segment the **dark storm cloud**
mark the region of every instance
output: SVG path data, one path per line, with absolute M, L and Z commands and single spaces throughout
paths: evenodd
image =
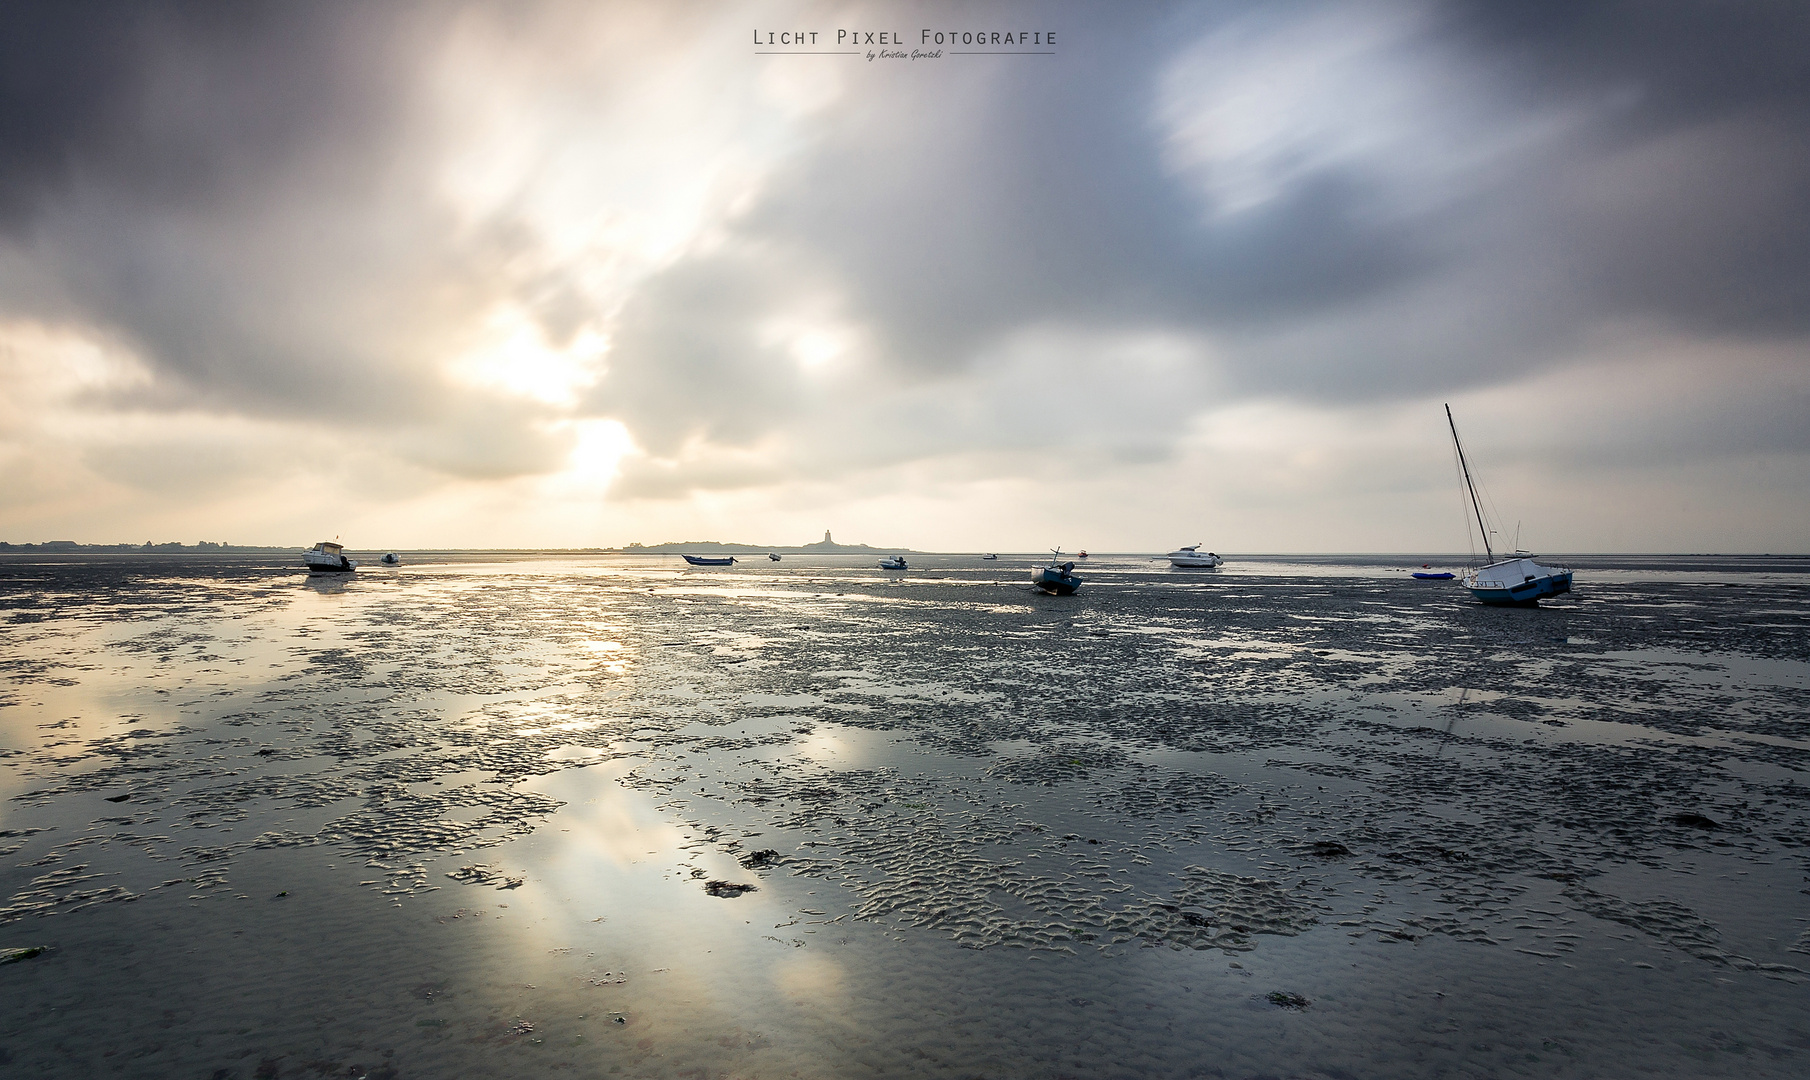
M 505 294 L 536 312 L 555 346 L 587 328 L 611 330 L 609 370 L 580 411 L 622 419 L 641 446 L 671 459 L 691 440 L 751 448 L 782 432 L 812 468 L 1095 439 L 1104 458 L 1159 460 L 1208 405 L 1265 394 L 1354 404 L 1414 392 L 1507 383 L 1575 357 L 1604 326 L 1649 322 L 1697 339 L 1790 337 L 1810 331 L 1810 10 L 1787 4 L 881 6 L 872 10 L 909 35 L 918 24 L 1045 26 L 1061 33 L 1058 55 L 847 65 L 844 97 L 804 121 L 750 206 L 629 294 L 609 327 L 583 265 L 562 264 L 505 219 L 456 228 L 435 189 L 436 162 L 419 106 L 459 5 L 42 3 L 0 6 L 0 315 L 79 323 L 134 345 L 158 377 L 135 403 L 337 423 L 394 439 L 403 454 L 465 476 L 554 468 L 564 450 L 539 405 L 496 405 L 449 385 L 439 368 L 467 343 L 475 319 Z M 813 379 L 775 323 L 815 312 L 859 331 L 864 368 L 856 381 Z M 1058 425 L 1022 419 L 1041 377 L 1090 406 Z M 1190 147 L 1187 139 L 1272 107 L 1289 107 L 1247 143 Z M 1126 359 L 1125 340 L 1172 338 L 1191 373 Z M 679 18 L 649 50 L 699 48 L 709 20 Z M 766 65 L 804 58 L 745 58 L 753 65 L 720 92 L 746 95 Z M 522 16 L 523 25 L 585 27 L 554 6 Z M 710 481 L 720 487 L 770 478 L 753 462 Z M 509 39 L 494 48 L 559 49 L 559 34 Z M 683 489 L 668 463 L 652 462 L 653 488 Z M 1041 371 L 1025 350 L 1041 340 L 1059 357 Z M 502 26 L 522 8 L 481 10 Z M 551 62 L 546 79 L 582 77 Z
M 453 6 L 262 3 L 11 3 L 0 13 L 0 237 L 15 257 L 0 273 L 0 313 L 73 323 L 132 347 L 156 375 L 151 385 L 115 395 L 116 405 L 296 419 L 377 431 L 393 451 L 458 475 L 490 476 L 553 468 L 565 446 L 536 427 L 537 410 L 463 395 L 449 388 L 437 369 L 494 287 L 494 268 L 520 247 L 502 231 L 455 240 L 450 222 L 423 192 L 416 124 L 422 61 L 459 9 Z
M 1197 201 L 1164 169 L 1161 141 L 1151 122 L 1154 63 L 1172 53 L 1177 25 L 1078 9 L 1058 20 L 1078 45 L 1051 64 L 1016 62 L 981 79 L 956 71 L 944 78 L 916 70 L 862 74 L 859 106 L 838 112 L 822 135 L 821 148 L 772 181 L 768 198 L 740 224 L 744 234 L 773 249 L 798 253 L 802 263 L 842 286 L 858 313 L 880 327 L 899 364 L 935 370 L 959 367 L 983 344 L 1017 327 L 1055 317 L 1138 327 L 1152 323 L 1232 325 L 1281 319 L 1304 310 L 1357 301 L 1427 266 L 1420 238 L 1378 218 L 1367 179 L 1330 173 L 1310 178 L 1273 204 L 1232 222 L 1208 224 Z
M 386 165 L 381 148 L 402 118 L 401 21 L 379 6 L 340 4 L 45 4 L 8 5 L 0 49 L 0 234 L 30 261 L 0 292 L 0 311 L 80 322 L 133 345 L 162 376 L 152 399 L 261 413 L 355 414 L 412 408 L 421 388 L 415 379 L 370 350 L 374 301 L 422 284 L 371 274 L 388 262 L 371 233 L 372 190 Z
M 384 128 L 386 106 L 399 100 L 396 58 L 400 8 L 353 3 L 73 2 L 7 3 L 0 12 L 0 147 L 0 223 L 15 233 L 28 230 L 35 214 L 79 185 L 98 187 L 143 209 L 216 206 L 269 183 L 285 168 L 305 168 L 324 143 L 355 143 Z
M 1810 8 L 1791 3 L 1604 4 L 1463 5 L 1445 23 L 1458 46 L 1506 75 L 1505 83 L 1526 108 L 1590 108 L 1589 121 L 1553 157 L 1536 159 L 1517 178 L 1524 197 L 1501 196 L 1517 218 L 1537 225 L 1600 313 L 1657 314 L 1704 334 L 1798 334 L 1810 329 L 1810 85 Z
M 1203 335 L 1229 352 L 1218 394 L 1276 393 L 1346 401 L 1504 381 L 1562 362 L 1606 324 L 1648 320 L 1696 337 L 1797 335 L 1810 329 L 1810 115 L 1805 96 L 1810 10 L 1784 5 L 1456 5 L 1322 8 L 1038 9 L 1066 34 L 1061 54 L 1041 66 L 1015 59 L 975 78 L 970 69 L 863 71 L 811 154 L 796 161 L 735 233 L 840 289 L 849 317 L 874 330 L 894 376 L 929 379 L 973 369 L 1001 339 L 1030 326 L 1160 328 Z M 1361 29 L 1364 15 L 1411 14 L 1403 33 L 1378 39 L 1361 59 L 1378 78 L 1437 62 L 1462 84 L 1429 83 L 1396 107 L 1410 136 L 1370 151 L 1281 162 L 1275 190 L 1251 206 L 1217 213 L 1200 173 L 1174 165 L 1158 115 L 1159 78 L 1191 63 L 1208 79 L 1263 42 L 1327 46 L 1303 30 L 1331 11 Z M 666 344 L 657 334 L 621 342 L 612 380 L 660 380 Z M 1336 113 L 1371 86 L 1330 84 L 1309 106 Z M 1257 70 L 1238 88 L 1258 110 L 1280 89 Z M 748 352 L 732 328 L 709 346 L 722 358 Z M 739 422 L 758 431 L 763 402 L 753 400 Z M 601 406 L 617 391 L 608 379 L 596 395 Z M 661 285 L 636 302 L 658 306 Z M 1349 60 L 1335 39 L 1330 61 Z
M 1605 88 L 1637 87 L 1639 94 L 1635 107 L 1619 114 L 1613 126 L 1630 136 L 1739 112 L 1770 113 L 1788 121 L 1810 105 L 1810 64 L 1806 64 L 1803 45 L 1810 34 L 1810 9 L 1793 2 L 1676 3 L 1656 4 L 1619 0 L 1582 3 L 1555 0 L 1514 4 L 1479 2 L 1449 4 L 1438 28 L 1476 56 L 1496 66 L 1509 65 L 1519 69 L 1521 93 L 1529 100 L 1561 101 L 1598 94 Z

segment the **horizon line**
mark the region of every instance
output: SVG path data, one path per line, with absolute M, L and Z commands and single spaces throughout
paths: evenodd
M 873 552 L 898 552 L 921 555 L 1027 555 L 1041 557 L 1053 549 L 966 549 L 926 550 L 865 544 L 760 545 L 714 541 L 685 541 L 646 545 L 567 547 L 453 547 L 431 546 L 383 548 L 342 545 L 347 551 L 429 554 L 559 554 L 680 555 L 680 547 L 731 549 L 751 554 L 776 553 L 842 555 L 857 557 Z M 104 543 L 59 540 L 30 542 L 0 541 L 0 554 L 14 553 L 115 554 L 197 554 L 207 552 L 250 554 L 303 552 L 314 545 L 239 544 L 205 541 L 189 544 L 176 541 L 150 544 Z M 1810 558 L 1810 551 L 1579 551 L 1545 550 L 1518 554 L 1546 557 L 1741 557 Z M 1421 550 L 1273 550 L 1226 552 L 1221 557 L 1260 558 L 1323 556 L 1401 557 L 1467 559 L 1484 558 L 1480 553 Z M 1168 553 L 1151 549 L 1090 551 L 1088 557 L 1127 556 L 1162 557 Z M 1083 548 L 1063 554 L 1079 555 Z

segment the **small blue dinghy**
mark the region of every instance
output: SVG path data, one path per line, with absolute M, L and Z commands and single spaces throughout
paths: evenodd
M 1447 572 L 1436 573 L 1414 572 L 1411 577 L 1421 580 L 1452 580 L 1455 576 L 1453 573 Z

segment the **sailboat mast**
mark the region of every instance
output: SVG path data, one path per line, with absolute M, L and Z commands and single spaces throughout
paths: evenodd
M 1462 471 L 1486 548 L 1486 554 L 1490 563 L 1495 562 L 1487 528 L 1481 515 L 1480 506 L 1462 448 L 1451 412 L 1449 404 L 1445 404 L 1445 409 L 1460 462 Z

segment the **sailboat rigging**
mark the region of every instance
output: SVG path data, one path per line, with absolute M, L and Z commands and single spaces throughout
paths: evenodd
M 1539 564 L 1517 549 L 1513 558 L 1497 560 L 1469 466 L 1449 404 L 1445 409 L 1467 492 L 1486 549 L 1487 565 L 1467 571 L 1460 582 L 1479 602 L 1492 605 L 1537 606 L 1539 599 L 1570 592 L 1574 571 Z

